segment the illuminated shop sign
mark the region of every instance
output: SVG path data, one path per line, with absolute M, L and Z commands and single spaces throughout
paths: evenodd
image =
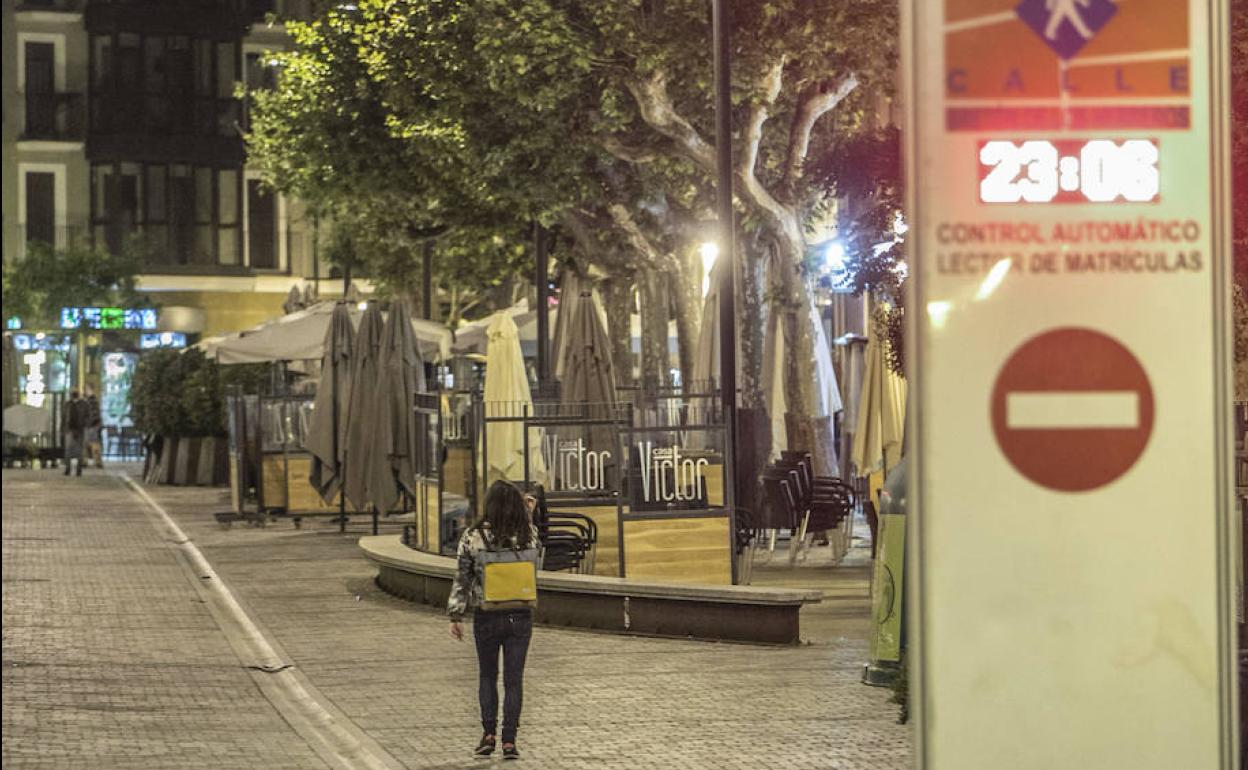
M 157 310 L 153 308 L 145 308 L 133 309 L 113 307 L 67 307 L 61 309 L 60 324 L 62 329 L 77 329 L 85 326 L 92 329 L 113 330 L 155 330 L 157 326 Z
M 144 350 L 167 348 L 185 348 L 187 344 L 186 334 L 178 332 L 163 332 L 159 333 L 145 333 L 140 336 L 140 348 Z
M 69 336 L 56 334 L 52 335 L 40 333 L 36 334 L 15 334 L 11 337 L 15 350 L 22 352 L 38 350 L 66 352 L 70 349 L 71 342 Z
M 47 360 L 47 353 L 43 349 L 24 354 L 22 360 L 26 368 L 25 379 L 25 403 L 34 407 L 42 407 L 46 396 L 45 367 Z
M 12 331 L 15 330 L 20 330 L 22 327 L 22 322 L 20 317 L 14 316 L 6 319 L 5 326 L 6 330 Z

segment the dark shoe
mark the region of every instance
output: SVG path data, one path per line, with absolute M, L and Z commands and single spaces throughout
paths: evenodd
M 502 754 L 504 760 L 516 760 L 520 758 L 520 755 L 516 746 L 514 743 L 504 743 L 503 747 Z
M 82 476 L 82 470 L 83 470 L 81 465 L 79 465 L 76 470 L 76 474 L 75 475 L 79 477 Z
M 67 464 L 65 468 L 64 475 L 68 477 L 71 473 L 71 467 Z
M 488 757 L 493 754 L 496 746 L 496 740 L 494 736 L 488 734 L 483 736 L 480 742 L 474 751 L 474 756 L 481 757 Z

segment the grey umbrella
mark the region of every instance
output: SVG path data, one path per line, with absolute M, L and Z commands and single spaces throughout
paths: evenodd
M 376 406 L 374 427 L 368 472 L 368 487 L 373 503 L 379 511 L 387 512 L 393 509 L 399 498 L 400 488 L 415 496 L 416 489 L 417 454 L 422 443 L 415 412 L 415 393 L 425 390 L 424 365 L 419 354 L 407 304 L 397 300 L 392 305 L 382 334 L 378 362 L 378 386 L 374 395 Z
M 362 317 L 355 337 L 350 382 L 350 397 L 347 415 L 345 469 L 343 485 L 347 498 L 356 510 L 365 511 L 373 501 L 368 483 L 374 445 L 373 435 L 376 431 L 378 382 L 380 374 L 379 359 L 383 322 L 382 315 L 376 303 L 370 303 Z
M 585 404 L 588 417 L 595 419 L 609 419 L 614 416 L 615 392 L 615 380 L 610 350 L 610 340 L 602 322 L 596 301 L 590 291 L 584 290 L 575 304 L 572 317 L 565 328 L 568 335 L 563 339 L 566 355 L 563 368 L 563 404 L 573 408 Z M 601 425 L 582 431 L 587 451 L 614 450 L 615 435 L 609 426 Z
M 350 398 L 350 380 L 355 332 L 352 327 L 349 306 L 341 301 L 334 308 L 326 334 L 312 421 L 306 444 L 313 457 L 310 481 L 325 502 L 331 502 L 342 487 L 347 440 L 347 415 Z

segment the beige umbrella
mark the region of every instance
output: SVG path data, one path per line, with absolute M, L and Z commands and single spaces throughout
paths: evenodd
M 783 326 L 783 313 L 779 308 L 773 307 L 768 315 L 764 344 L 763 390 L 768 418 L 771 426 L 771 448 L 767 459 L 774 461 L 779 457 L 781 451 L 788 448 L 788 433 L 785 417 L 788 407 L 785 390 L 786 342 Z
M 519 417 L 532 410 L 532 398 L 520 344 L 518 328 L 508 311 L 500 311 L 492 316 L 487 329 L 488 346 L 483 397 L 487 416 Z M 525 438 L 522 422 L 486 422 L 486 483 L 501 478 L 516 481 L 524 478 Z M 541 441 L 535 430 L 528 440 L 530 479 L 544 481 L 547 475 L 541 452 Z
M 868 340 L 865 358 L 865 368 L 852 450 L 851 459 L 858 475 L 866 475 L 882 470 L 886 472 L 897 465 L 900 459 L 904 434 L 904 421 L 906 397 L 906 383 L 888 368 L 886 358 L 887 341 L 878 333 L 873 333 Z
M 342 486 L 347 439 L 347 412 L 350 399 L 350 378 L 353 355 L 354 331 L 349 310 L 345 303 L 338 303 L 333 312 L 324 343 L 325 352 L 321 362 L 319 382 L 314 403 L 313 416 L 306 445 L 313 457 L 310 481 L 324 501 L 332 502 Z

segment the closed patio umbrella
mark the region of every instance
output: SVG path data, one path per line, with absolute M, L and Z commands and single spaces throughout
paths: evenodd
M 563 404 L 573 406 L 580 404 L 590 405 L 586 415 L 592 419 L 609 419 L 614 416 L 615 392 L 615 378 L 609 339 L 597 302 L 589 290 L 585 288 L 571 312 L 564 339 L 565 357 L 563 364 Z M 593 451 L 611 451 L 614 456 L 615 433 L 606 425 L 591 427 L 575 438 L 583 438 L 587 449 Z
M 380 341 L 377 386 L 374 394 L 375 412 L 368 486 L 373 503 L 379 511 L 387 512 L 393 510 L 402 489 L 412 496 L 416 495 L 417 454 L 421 443 L 415 410 L 415 394 L 425 389 L 424 365 L 419 354 L 407 305 L 402 301 L 396 301 L 391 306 Z
M 484 390 L 484 399 L 487 416 L 508 416 L 519 417 L 532 408 L 532 399 L 522 354 L 517 326 L 512 317 L 506 310 L 492 315 L 487 331 L 488 342 Z M 499 478 L 517 481 L 524 479 L 525 436 L 522 422 L 487 422 L 485 430 L 487 449 L 485 463 L 487 483 Z M 528 443 L 530 476 L 535 480 L 544 480 L 546 475 L 545 465 L 540 450 L 540 437 L 531 436 Z
M 886 472 L 897 465 L 900 459 L 903 439 L 906 396 L 906 383 L 888 368 L 885 354 L 887 342 L 879 333 L 873 333 L 868 340 L 865 357 L 865 368 L 854 436 L 851 459 L 858 475 L 866 475 L 882 470 Z
M 773 461 L 779 457 L 782 450 L 789 448 L 787 427 L 785 418 L 788 408 L 785 386 L 786 351 L 787 347 L 784 331 L 784 318 L 782 310 L 773 306 L 769 312 L 764 339 L 764 355 L 763 386 L 766 409 L 771 428 L 771 447 L 767 458 Z
M 354 338 L 355 334 L 347 305 L 339 302 L 333 312 L 330 325 L 327 330 L 320 370 L 320 378 L 314 403 L 313 415 L 306 444 L 313 457 L 310 480 L 323 500 L 330 503 L 342 488 L 347 439 L 347 413 L 350 400 L 350 380 Z
M 381 311 L 375 303 L 369 304 L 361 319 L 354 341 L 350 383 L 350 398 L 347 413 L 347 421 L 344 489 L 347 497 L 356 510 L 367 510 L 370 504 L 376 502 L 369 487 L 371 464 L 374 460 L 372 453 L 375 443 L 372 438 L 377 429 L 377 392 L 380 373 L 379 360 L 383 321 Z

